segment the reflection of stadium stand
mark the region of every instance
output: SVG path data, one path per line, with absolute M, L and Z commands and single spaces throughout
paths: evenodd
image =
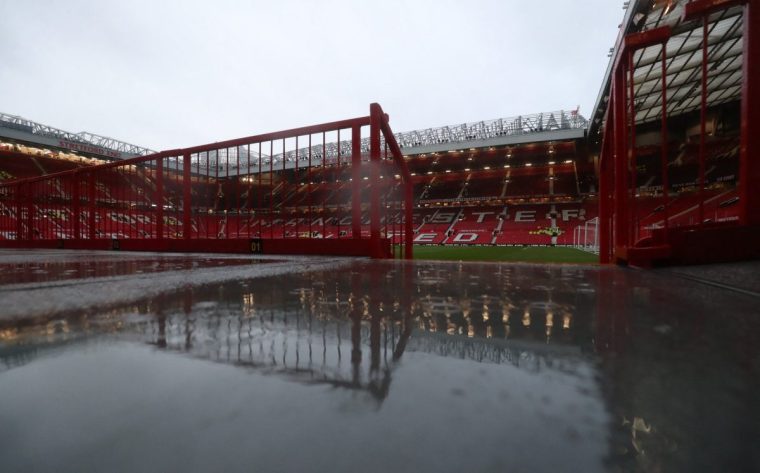
M 19 332 L 14 322 L 0 323 L 0 339 L 7 347 L 18 346 L 41 335 L 49 341 L 84 333 L 94 340 L 105 333 L 120 340 L 150 344 L 165 351 L 205 360 L 238 366 L 261 374 L 278 376 L 301 383 L 320 384 L 365 392 L 379 402 L 388 395 L 396 363 L 409 351 L 497 364 L 506 363 L 533 371 L 540 370 L 544 360 L 578 355 L 591 346 L 592 307 L 574 283 L 563 283 L 577 278 L 577 269 L 562 268 L 548 278 L 560 282 L 556 285 L 525 287 L 515 294 L 514 288 L 522 285 L 523 277 L 535 277 L 535 268 L 486 269 L 454 274 L 436 265 L 420 265 L 413 274 L 399 270 L 390 271 L 388 291 L 381 291 L 375 273 L 348 274 L 324 272 L 297 274 L 276 279 L 261 279 L 251 283 L 216 284 L 185 290 L 170 296 L 158 296 L 111 309 L 97 316 L 83 317 L 78 313 L 42 317 L 27 321 Z M 486 280 L 486 271 L 491 294 L 468 293 L 469 283 Z M 114 274 L 147 269 L 147 261 L 137 260 L 131 267 L 109 266 Z M 188 271 L 186 263 L 169 259 L 167 270 Z M 462 289 L 445 297 L 438 296 L 442 284 Z M 76 270 L 76 262 L 61 268 L 46 268 L 50 271 Z M 9 356 L 4 364 L 18 364 L 18 357 Z M 31 352 L 24 363 L 45 352 Z

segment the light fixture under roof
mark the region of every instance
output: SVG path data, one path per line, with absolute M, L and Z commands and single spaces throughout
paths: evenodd
M 525 163 L 526 168 L 527 167 L 531 167 L 532 165 L 532 163 Z

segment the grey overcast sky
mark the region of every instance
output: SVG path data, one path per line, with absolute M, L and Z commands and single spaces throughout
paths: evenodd
M 75 132 L 89 131 L 159 150 L 192 145 L 368 114 L 368 103 L 378 101 L 390 115 L 396 132 L 581 106 L 581 115 L 590 115 L 623 14 L 622 0 L 376 0 L 164 1 L 158 0 L 84 1 L 0 0 L 0 111 Z

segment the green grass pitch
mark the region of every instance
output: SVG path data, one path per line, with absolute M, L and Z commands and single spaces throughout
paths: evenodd
M 561 247 L 541 247 L 537 246 L 517 247 L 471 246 L 448 246 L 414 245 L 414 258 L 420 260 L 474 261 L 528 262 L 541 263 L 559 263 L 592 264 L 598 263 L 598 256 L 575 248 Z

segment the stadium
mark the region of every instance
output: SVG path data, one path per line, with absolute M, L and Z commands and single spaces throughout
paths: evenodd
M 760 4 L 754 0 L 632 1 L 624 4 L 624 16 L 593 108 L 585 116 L 578 107 L 544 111 L 507 111 L 504 117 L 404 131 L 394 129 L 394 111 L 374 102 L 351 118 L 160 151 L 89 132 L 70 132 L 5 109 L 0 118 L 0 374 L 0 418 L 13 428 L 0 434 L 0 450 L 11 471 L 249 470 L 257 463 L 266 471 L 354 471 L 358 464 L 369 471 L 565 471 L 570 463 L 583 471 L 752 471 L 760 469 L 757 390 L 760 373 L 757 314 L 760 274 Z M 51 455 L 34 455 L 32 439 L 39 439 Z M 342 452 L 327 443 L 349 433 Z

